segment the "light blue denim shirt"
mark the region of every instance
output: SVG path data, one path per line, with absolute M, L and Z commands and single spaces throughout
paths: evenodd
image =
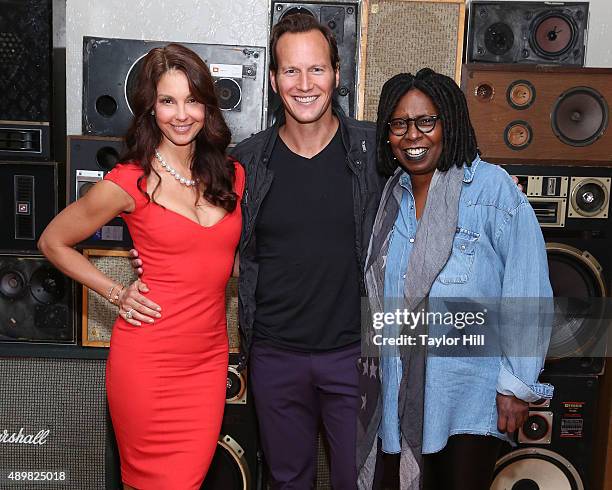
M 489 164 L 477 157 L 470 167 L 464 166 L 464 179 L 460 199 L 457 231 L 450 258 L 432 285 L 429 298 L 552 298 L 545 245 L 537 219 L 527 199 L 501 167 Z M 456 434 L 490 435 L 507 440 L 507 436 L 497 430 L 496 393 L 512 395 L 528 402 L 552 397 L 554 387 L 537 381 L 543 365 L 548 339 L 544 338 L 540 356 L 499 355 L 495 357 L 465 357 L 427 356 L 423 434 L 423 454 L 434 453 L 443 449 L 449 436 Z M 417 227 L 416 214 L 409 175 L 403 174 L 399 183 L 403 188 L 401 205 L 392 233 L 385 267 L 385 309 L 397 298 L 403 296 L 404 278 Z M 398 411 L 398 395 L 402 372 L 401 359 L 384 348 L 381 356 L 382 402 L 383 411 L 379 432 L 385 452 L 394 453 L 401 451 Z

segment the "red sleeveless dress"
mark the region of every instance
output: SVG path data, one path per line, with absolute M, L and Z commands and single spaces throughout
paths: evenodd
M 228 360 L 228 345 L 225 308 L 225 289 L 232 270 L 241 228 L 241 203 L 212 227 L 204 227 L 186 217 L 147 200 L 137 187 L 137 181 L 144 171 L 135 163 L 119 164 L 104 178 L 119 186 L 135 200 L 134 212 L 122 214 L 144 265 L 143 280 L 151 290 L 146 296 L 161 306 L 163 316 L 152 325 L 132 326 L 118 316 L 114 325 L 106 371 L 106 386 L 110 412 L 120 453 L 122 478 L 125 483 L 140 490 L 157 489 L 172 490 L 199 489 L 215 451 L 224 411 Z M 241 198 L 244 188 L 244 169 L 235 162 L 235 191 Z

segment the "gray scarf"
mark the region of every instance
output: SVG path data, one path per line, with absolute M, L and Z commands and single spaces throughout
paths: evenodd
M 415 241 L 408 264 L 404 289 L 404 308 L 410 311 L 416 310 L 428 296 L 431 286 L 450 257 L 458 219 L 459 204 L 464 172 L 463 167 L 454 166 L 446 172 L 435 172 L 430 185 L 424 211 L 418 226 Z M 422 484 L 422 437 L 426 347 L 402 349 L 403 376 L 400 386 L 399 405 L 402 446 L 400 462 L 400 490 L 419 490 Z M 399 212 L 402 190 L 398 182 L 403 171 L 399 168 L 386 184 L 375 220 L 366 263 L 365 281 L 372 312 L 384 312 L 384 288 L 385 266 L 391 232 Z M 376 456 L 377 436 L 381 413 L 379 396 L 378 405 L 371 420 L 361 423 L 366 428 L 362 435 L 366 441 L 358 441 L 359 489 L 372 488 Z

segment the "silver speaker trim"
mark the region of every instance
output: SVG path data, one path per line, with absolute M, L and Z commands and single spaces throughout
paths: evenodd
M 536 456 L 542 456 L 556 461 L 567 470 L 574 479 L 577 486 L 576 490 L 584 490 L 584 485 L 578 472 L 571 462 L 556 452 L 547 449 L 539 448 L 523 448 L 509 453 L 498 460 L 495 467 L 495 478 L 498 474 L 498 470 L 503 467 L 506 467 L 508 462 L 523 456 L 532 456 L 536 459 L 540 459 Z M 494 485 L 495 479 L 491 486 L 491 490 L 506 490 Z
M 228 377 L 230 373 L 236 376 L 240 381 L 240 388 L 236 396 L 230 398 L 226 398 L 226 404 L 241 404 L 243 405 L 247 403 L 247 390 L 246 392 L 247 385 L 246 374 L 246 370 L 238 371 L 238 365 L 228 365 Z
M 217 443 L 217 445 L 224 449 L 232 457 L 239 469 L 242 477 L 243 485 L 242 490 L 249 490 L 251 487 L 251 475 L 249 467 L 245 457 L 245 452 L 238 442 L 229 435 L 225 435 L 221 434 Z
M 573 218 L 589 218 L 604 219 L 608 217 L 608 211 L 610 199 L 611 178 L 595 177 L 572 177 L 570 185 L 570 207 L 568 213 L 568 217 Z M 600 208 L 592 212 L 587 212 L 579 209 L 577 205 L 577 190 L 585 184 L 594 184 L 599 186 L 603 189 L 604 195 L 604 202 Z

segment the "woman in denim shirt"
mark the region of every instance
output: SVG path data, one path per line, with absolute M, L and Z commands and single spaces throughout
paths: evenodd
M 401 454 L 399 472 L 401 489 L 429 489 L 460 490 L 488 490 L 501 444 L 527 420 L 529 402 L 552 397 L 552 386 L 538 383 L 549 339 L 542 325 L 541 302 L 548 308 L 552 297 L 545 246 L 540 227 L 529 202 L 505 171 L 480 159 L 464 95 L 452 79 L 424 68 L 415 75 L 397 74 L 383 86 L 378 112 L 377 135 L 379 170 L 390 178 L 385 188 L 374 227 L 366 269 L 366 283 L 373 311 L 422 310 L 422 298 L 429 298 L 428 311 L 441 311 L 435 298 L 460 298 L 473 303 L 476 298 L 502 299 L 519 298 L 489 317 L 483 328 L 496 348 L 482 351 L 448 347 L 444 353 L 425 343 L 441 331 L 429 328 L 429 337 L 418 338 L 422 330 L 413 330 L 417 346 L 406 349 L 387 345 L 381 349 L 379 409 L 371 423 L 377 425 L 377 436 L 360 472 L 360 488 L 371 488 L 377 443 L 385 454 Z M 398 323 L 384 328 L 387 339 L 399 331 Z M 462 327 L 455 323 L 443 331 L 451 337 Z

